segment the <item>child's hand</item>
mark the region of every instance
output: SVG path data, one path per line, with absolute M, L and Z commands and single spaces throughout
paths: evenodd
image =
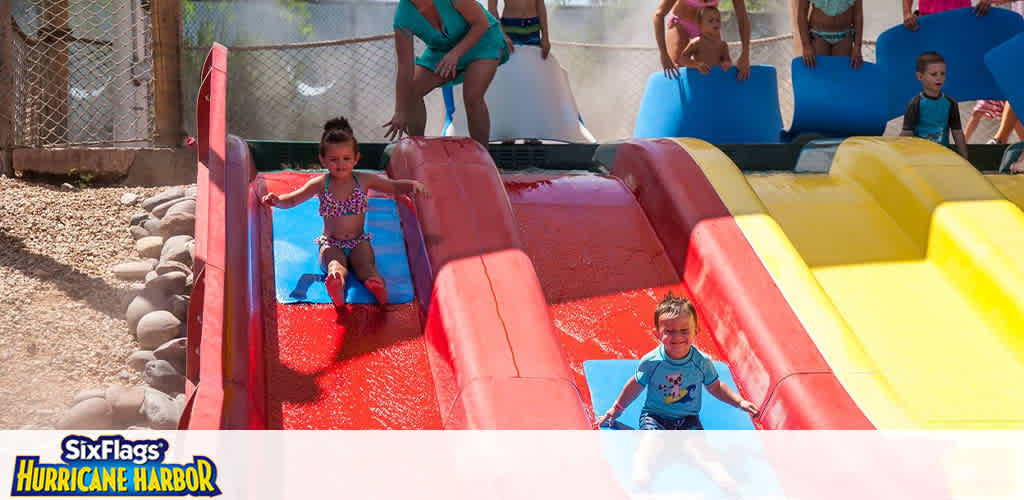
M 267 193 L 261 200 L 262 204 L 273 207 L 279 203 L 279 199 L 277 195 L 273 193 Z
M 809 68 L 814 68 L 816 64 L 814 49 L 811 45 L 807 44 L 803 46 L 803 52 L 802 56 L 804 64 Z
M 732 62 L 730 61 L 723 61 L 720 65 L 724 73 L 725 72 L 732 68 Z
M 909 13 L 905 18 L 903 23 L 906 28 L 912 31 L 916 31 L 918 28 L 917 19 L 917 15 L 914 13 Z
M 744 400 L 740 401 L 739 406 L 741 409 L 747 412 L 752 415 L 757 415 L 759 412 L 759 408 L 753 403 L 749 401 L 744 399 Z
M 702 62 L 698 62 L 695 67 L 699 71 L 703 74 L 706 75 L 710 73 L 710 66 L 706 63 Z
M 425 197 L 430 197 L 430 193 L 426 186 L 421 182 L 415 181 L 413 188 L 412 195 L 419 195 Z
M 610 409 L 608 414 L 606 413 L 597 419 L 596 423 L 596 427 L 600 428 L 606 424 L 610 425 L 614 423 L 616 417 L 610 413 L 611 411 Z

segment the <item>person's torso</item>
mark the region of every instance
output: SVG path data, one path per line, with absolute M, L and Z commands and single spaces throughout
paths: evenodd
M 943 93 L 937 98 L 933 98 L 921 93 L 918 101 L 919 111 L 918 122 L 915 128 L 915 136 L 945 145 L 948 144 L 948 130 L 951 102 Z
M 424 7 L 421 11 L 411 0 L 401 0 L 396 10 L 395 19 L 395 25 L 405 27 L 429 46 L 446 50 L 450 50 L 464 37 L 469 30 L 470 26 L 463 16 L 456 10 L 451 0 L 433 0 L 432 4 L 437 13 L 433 20 L 440 19 L 440 26 L 436 26 L 427 20 L 431 13 L 430 4 L 424 3 Z M 488 19 L 490 27 L 496 25 L 497 21 L 489 12 L 481 8 L 484 14 Z
M 531 18 L 539 16 L 536 2 L 529 0 L 512 0 L 510 1 L 506 1 L 501 12 L 501 16 L 504 18 Z
M 815 29 L 826 31 L 841 31 L 847 29 L 853 25 L 854 17 L 853 0 L 818 0 L 811 2 L 811 7 L 809 13 L 809 27 Z
M 707 375 L 701 370 L 706 358 L 696 347 L 691 347 L 690 354 L 681 360 L 673 360 L 665 356 L 664 349 L 660 346 L 641 358 L 640 369 L 650 373 L 646 386 L 647 393 L 643 410 L 674 418 L 689 415 L 698 415 L 701 407 L 702 386 Z
M 319 212 L 323 218 L 324 224 L 323 235 L 342 240 L 352 240 L 364 232 L 365 214 L 368 210 L 369 204 L 367 194 L 363 189 L 354 173 L 351 182 L 347 185 L 338 185 L 337 180 L 332 185 L 329 175 L 325 180 L 325 187 L 318 192 L 320 205 Z

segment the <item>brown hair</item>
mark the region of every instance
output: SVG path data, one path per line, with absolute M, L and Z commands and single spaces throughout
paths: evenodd
M 320 156 L 326 154 L 327 144 L 340 144 L 351 143 L 355 151 L 358 152 L 358 142 L 354 136 L 353 131 L 346 118 L 340 116 L 330 120 L 325 123 L 319 147 Z
M 702 24 L 704 16 L 706 15 L 705 11 L 712 12 L 719 12 L 718 8 L 714 6 L 706 6 L 699 9 L 696 14 L 696 22 L 698 25 Z
M 694 328 L 696 331 L 697 315 L 694 304 L 690 300 L 675 295 L 670 291 L 660 302 L 656 307 L 654 314 L 654 324 L 656 328 L 659 326 L 659 320 L 663 317 L 670 318 L 683 317 L 684 311 L 689 314 L 693 320 Z
M 916 71 L 919 73 L 924 73 L 927 69 L 928 65 L 936 63 L 945 63 L 944 58 L 939 53 L 932 51 L 922 53 L 917 59 L 916 64 Z

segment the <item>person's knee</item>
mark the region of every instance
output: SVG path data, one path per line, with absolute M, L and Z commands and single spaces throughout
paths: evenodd
M 483 93 L 466 93 L 464 96 L 464 103 L 468 113 L 477 110 L 486 109 L 486 104 Z

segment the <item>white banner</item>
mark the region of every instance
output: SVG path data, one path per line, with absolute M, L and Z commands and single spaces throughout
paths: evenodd
M 643 431 L 270 431 L 104 432 L 0 431 L 0 491 L 15 496 L 211 496 L 234 499 L 330 498 L 465 499 L 711 499 L 716 498 L 787 499 L 1024 499 L 1024 432 L 739 431 L 673 432 Z

